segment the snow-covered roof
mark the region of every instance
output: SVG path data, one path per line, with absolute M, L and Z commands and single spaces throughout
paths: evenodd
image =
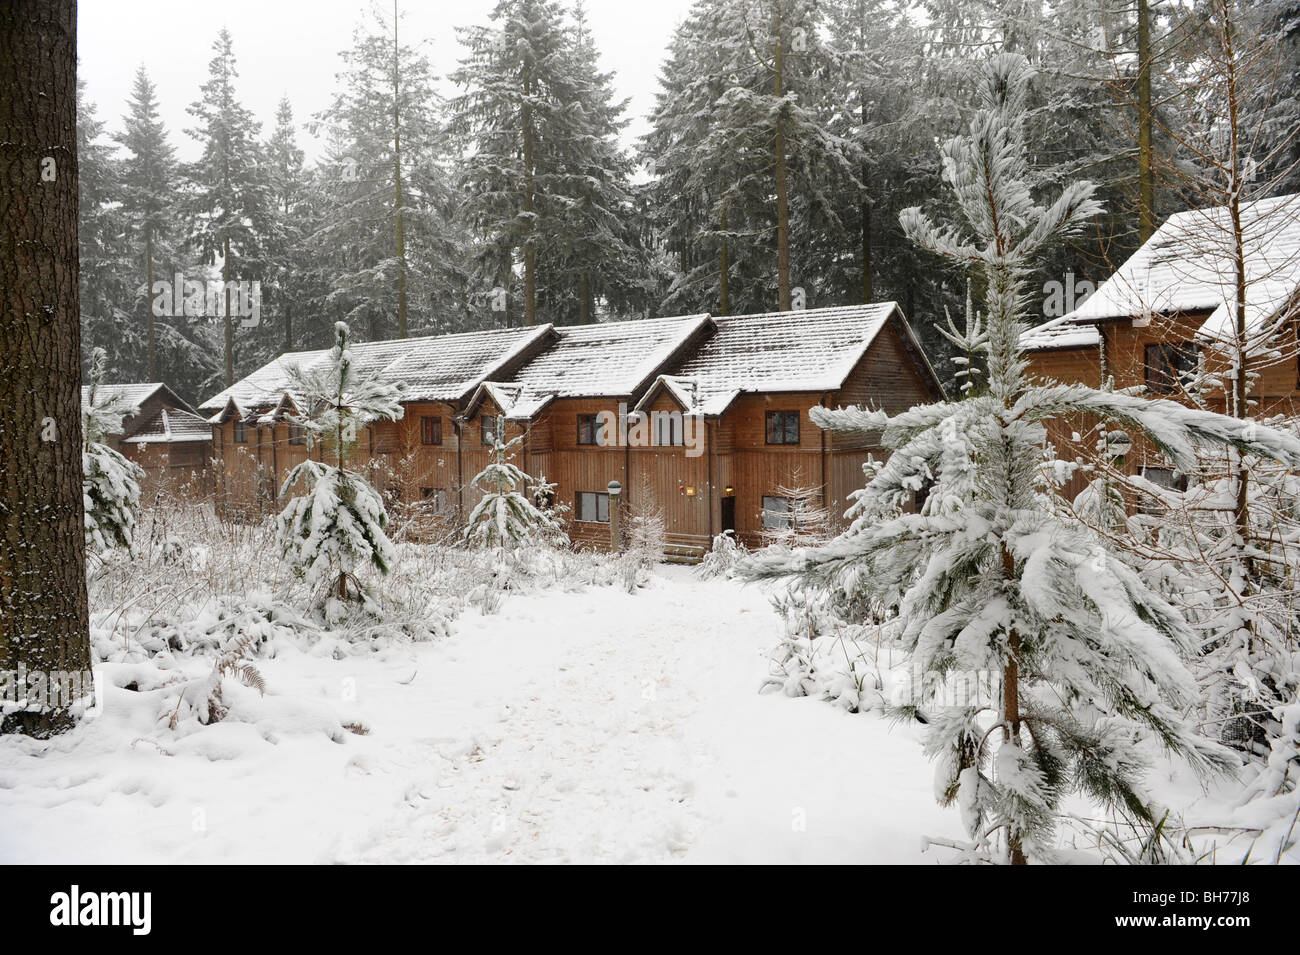
M 1176 313 L 1209 313 L 1198 334 L 1208 340 L 1223 337 L 1233 325 L 1236 300 L 1232 234 L 1227 206 L 1176 213 L 1085 302 L 1065 318 L 1072 323 L 1092 323 L 1114 319 Z M 1300 289 L 1300 193 L 1244 203 L 1241 208 L 1247 281 L 1247 318 L 1250 328 L 1259 328 L 1295 299 Z
M 507 368 L 510 363 L 554 334 L 551 324 L 525 328 L 496 329 L 429 337 L 351 344 L 354 362 L 364 375 L 380 373 L 386 379 L 406 384 L 405 401 L 460 401 L 482 381 Z M 203 403 L 198 409 L 215 420 L 224 416 L 232 400 L 240 416 L 277 406 L 288 390 L 290 367 L 308 368 L 327 359 L 330 348 L 284 354 Z
M 503 408 L 510 417 L 529 417 L 554 398 L 610 397 L 636 396 L 647 387 L 664 365 L 695 338 L 712 327 L 714 321 L 706 314 L 697 315 L 556 327 L 557 339 L 509 378 L 509 383 L 519 388 L 509 408 Z
M 212 427 L 205 418 L 180 408 L 160 408 L 147 418 L 123 443 L 180 443 L 212 441 Z
M 146 383 L 101 384 L 97 386 L 97 398 L 117 397 L 128 404 L 137 408 L 157 391 L 167 387 L 163 382 Z M 81 386 L 81 401 L 83 412 L 89 409 L 90 386 Z
M 716 331 L 702 346 L 678 363 L 662 382 L 676 393 L 686 394 L 687 381 L 695 404 L 687 410 L 710 415 L 721 414 L 739 394 L 762 392 L 811 392 L 839 390 L 891 316 L 899 313 L 895 302 L 714 318 Z M 912 334 L 904 321 L 900 323 L 907 336 Z
M 1072 322 L 1068 316 L 1062 316 L 1030 329 L 1023 333 L 1020 340 L 1022 347 L 1030 351 L 1038 351 L 1090 347 L 1097 347 L 1100 342 L 1100 333 L 1095 325 Z

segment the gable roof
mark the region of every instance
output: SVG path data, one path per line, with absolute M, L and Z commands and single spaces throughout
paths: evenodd
M 551 324 L 531 327 L 496 329 L 418 338 L 356 343 L 350 346 L 358 369 L 365 375 L 381 373 L 384 378 L 405 383 L 404 401 L 460 401 L 488 377 L 510 366 L 554 335 Z M 289 389 L 289 369 L 296 365 L 305 369 L 328 360 L 330 348 L 283 354 L 235 384 L 203 402 L 199 409 L 216 423 L 229 417 L 231 401 L 238 415 L 246 417 L 257 411 L 277 406 Z
M 1064 319 L 1073 324 L 1174 313 L 1209 313 L 1198 334 L 1207 341 L 1224 337 L 1233 325 L 1236 298 L 1228 207 L 1213 207 L 1174 214 L 1093 295 Z M 1246 318 L 1251 328 L 1259 328 L 1295 299 L 1300 290 L 1300 193 L 1244 203 L 1241 208 L 1248 289 Z
M 1041 351 L 1090 347 L 1097 348 L 1100 343 L 1100 334 L 1095 324 L 1074 323 L 1068 315 L 1053 319 L 1022 333 L 1020 340 L 1022 347 L 1029 351 Z
M 185 408 L 190 407 L 162 382 L 145 383 L 101 384 L 97 386 L 97 394 L 104 396 L 112 396 L 120 398 L 127 403 L 138 408 L 141 404 L 160 390 L 166 390 L 177 406 Z M 81 389 L 81 402 L 83 411 L 88 410 L 91 386 L 83 385 Z
M 205 418 L 186 410 L 177 408 L 159 408 L 139 425 L 123 442 L 136 444 L 205 442 L 213 440 L 211 426 Z
M 939 381 L 895 302 L 714 318 L 716 332 L 661 379 L 658 385 L 669 388 L 680 403 L 694 398 L 693 412 L 711 415 L 721 414 L 739 394 L 759 392 L 822 392 L 839 390 L 886 324 L 895 316 L 937 385 Z
M 706 314 L 557 327 L 555 340 L 505 381 L 491 382 L 496 391 L 493 397 L 510 419 L 528 419 L 556 398 L 636 397 L 652 382 L 663 366 L 701 335 L 712 329 L 714 320 Z M 480 388 L 464 413 L 472 414 L 487 390 Z

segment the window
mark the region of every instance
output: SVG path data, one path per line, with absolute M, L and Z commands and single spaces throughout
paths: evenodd
M 766 443 L 770 445 L 797 445 L 799 441 L 799 411 L 766 411 Z
M 299 422 L 290 421 L 288 427 L 288 443 L 291 445 L 305 445 L 306 441 L 306 428 Z
M 237 419 L 234 423 L 234 441 L 237 443 L 246 443 L 248 440 L 248 431 L 246 422 Z
M 654 428 L 654 445 L 670 447 L 683 445 L 683 421 L 680 413 L 668 412 L 652 412 L 652 421 Z
M 578 414 L 577 419 L 577 445 L 596 445 L 598 432 L 597 415 L 593 414 Z
M 421 444 L 426 445 L 442 445 L 442 418 L 438 416 L 422 416 L 420 420 L 421 434 Z
M 578 492 L 576 496 L 575 519 L 580 522 L 609 523 L 609 493 L 591 492 Z
M 435 514 L 442 514 L 446 512 L 447 504 L 447 493 L 445 489 L 428 487 L 420 487 L 421 503 Z
M 1186 375 L 1197 370 L 1197 353 L 1194 343 L 1188 342 L 1151 343 L 1145 346 L 1145 383 L 1147 388 L 1154 393 L 1167 394 L 1174 392 Z
M 794 524 L 794 516 L 792 512 L 792 503 L 788 498 L 764 495 L 762 499 L 762 527 L 767 530 L 793 528 Z
M 500 415 L 481 415 L 481 440 L 484 445 L 490 447 L 494 445 L 498 439 L 503 439 Z

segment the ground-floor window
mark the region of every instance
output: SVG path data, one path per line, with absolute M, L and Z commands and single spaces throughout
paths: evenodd
M 420 491 L 421 501 L 426 508 L 437 514 L 445 513 L 447 506 L 447 491 L 441 488 L 421 487 Z
M 593 492 L 578 492 L 575 501 L 575 520 L 582 522 L 608 523 L 610 519 L 609 514 L 609 493 Z

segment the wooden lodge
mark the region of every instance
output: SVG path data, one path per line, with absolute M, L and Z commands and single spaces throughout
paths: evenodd
M 1226 384 L 1230 380 L 1231 354 L 1228 345 L 1236 315 L 1236 295 L 1226 208 L 1176 213 L 1075 311 L 1028 331 L 1021 340 L 1028 352 L 1030 373 L 1041 378 L 1099 386 L 1108 379 L 1116 389 L 1142 388 L 1149 395 L 1194 403 L 1186 387 L 1191 375 L 1201 372 Z M 1253 350 L 1268 356 L 1251 361 L 1255 378 L 1244 417 L 1295 416 L 1300 403 L 1300 194 L 1247 203 L 1242 209 L 1247 285 L 1247 334 Z M 1089 457 L 1098 436 L 1096 421 L 1055 422 L 1048 434 L 1063 458 Z M 1126 469 L 1167 486 L 1182 482 L 1157 451 L 1137 440 L 1125 462 Z M 1195 399 L 1208 410 L 1236 413 L 1221 387 L 1202 390 Z M 1082 488 L 1078 478 L 1066 495 Z
M 124 457 L 140 466 L 145 474 L 141 483 L 141 502 L 152 502 L 160 494 L 175 494 L 187 497 L 206 493 L 211 489 L 210 462 L 212 455 L 213 430 L 210 423 L 163 383 L 100 384 L 97 391 L 115 395 L 136 410 L 123 419 L 121 432 L 114 436 L 113 445 Z M 83 406 L 89 399 L 90 387 L 82 387 Z
M 684 554 L 699 554 L 725 529 L 754 544 L 765 524 L 781 523 L 789 502 L 782 489 L 814 487 L 834 516 L 844 512 L 847 494 L 863 484 L 862 467 L 869 454 L 883 455 L 873 442 L 824 433 L 808 418 L 811 407 L 863 404 L 895 412 L 942 396 L 941 385 L 901 312 L 893 302 L 870 305 L 731 317 L 701 315 L 572 326 L 546 325 L 355 345 L 354 357 L 364 369 L 405 385 L 402 420 L 375 424 L 359 435 L 352 465 L 370 467 L 374 482 L 395 502 L 416 503 L 452 521 L 462 521 L 477 500 L 471 480 L 489 460 L 493 437 L 520 438 L 513 459 L 526 473 L 555 485 L 556 501 L 568 509 L 569 533 L 575 542 L 604 547 L 609 543 L 610 484 L 617 481 L 625 509 L 653 508 L 663 513 L 670 544 Z M 308 453 L 303 434 L 289 419 L 306 411 L 287 387 L 286 368 L 327 360 L 325 350 L 285 354 L 200 406 L 212 425 L 217 503 L 225 515 L 253 517 L 280 509 L 283 479 Z

